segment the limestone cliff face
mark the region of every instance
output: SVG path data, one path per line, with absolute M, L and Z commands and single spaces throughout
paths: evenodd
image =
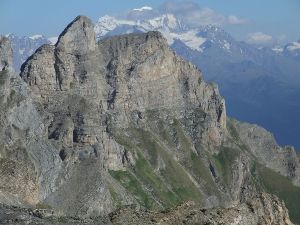
M 77 17 L 65 30 L 60 36 L 56 46 L 44 45 L 22 66 L 21 76 L 31 89 L 31 95 L 44 120 L 47 131 L 48 140 L 55 144 L 64 168 L 62 181 L 56 180 L 54 185 L 57 190 L 46 197 L 46 201 L 57 207 L 67 208 L 70 203 L 64 203 L 59 206 L 56 202 L 61 195 L 68 195 L 65 190 L 75 184 L 72 178 L 78 176 L 77 172 L 73 175 L 73 170 L 88 161 L 93 161 L 96 170 L 90 173 L 99 173 L 99 183 L 92 181 L 91 187 L 96 188 L 100 185 L 107 191 L 105 179 L 111 179 L 106 172 L 110 170 L 114 171 L 125 170 L 128 165 L 134 165 L 136 160 L 137 152 L 131 151 L 121 144 L 116 142 L 114 130 L 120 130 L 135 126 L 139 128 L 146 126 L 146 115 L 150 110 L 165 111 L 174 118 L 183 118 L 188 110 L 192 116 L 196 110 L 201 111 L 201 123 L 195 124 L 187 121 L 186 129 L 192 136 L 192 143 L 215 146 L 220 146 L 225 136 L 226 130 L 226 113 L 224 100 L 220 97 L 217 87 L 205 83 L 196 67 L 178 57 L 171 51 L 162 35 L 156 32 L 138 35 L 126 35 L 105 40 L 96 44 L 92 22 L 87 17 Z M 100 205 L 97 210 L 109 210 L 112 206 L 104 207 Z M 80 162 L 79 166 L 73 166 L 75 162 Z M 82 187 L 88 193 L 90 188 Z M 126 197 L 124 201 L 133 202 Z M 103 195 L 102 199 L 111 199 Z M 167 114 L 161 113 L 161 118 Z M 70 179 L 65 178 L 70 175 Z
M 26 71 L 34 76 L 22 77 L 28 82 L 27 84 L 18 76 L 6 69 L 1 72 L 1 92 L 3 92 L 1 106 L 1 183 L 0 200 L 8 204 L 35 205 L 42 201 L 58 209 L 63 213 L 76 214 L 81 207 L 79 214 L 101 214 L 109 212 L 114 208 L 111 195 L 109 191 L 109 186 L 113 186 L 118 193 L 122 204 L 129 204 L 135 202 L 134 198 L 129 195 L 123 187 L 111 178 L 107 172 L 107 167 L 123 169 L 122 157 L 124 148 L 111 139 L 107 133 L 102 121 L 100 101 L 101 97 L 88 95 L 89 89 L 80 88 L 78 83 L 75 90 L 71 86 L 63 87 L 69 78 L 64 74 L 61 79 L 58 75 L 68 72 L 71 65 L 75 65 L 71 53 L 67 53 L 46 45 L 41 48 L 28 60 L 36 62 L 28 67 L 24 66 Z M 68 38 L 60 37 L 65 46 L 71 43 L 67 34 Z M 58 57 L 67 57 L 63 64 Z M 73 80 L 73 75 L 68 74 Z M 91 78 L 89 85 L 93 82 Z
M 12 49 L 8 38 L 0 36 L 0 71 L 2 71 L 9 68 L 10 66 L 12 69 Z
M 18 75 L 13 72 L 10 67 L 11 55 L 1 51 L 10 51 L 10 44 L 5 41 L 5 48 L 0 47 L 0 54 L 3 62 L 8 62 L 0 73 L 0 112 L 1 116 L 0 145 L 0 158 L 1 162 L 0 166 L 1 182 L 0 198 L 2 202 L 14 204 L 21 204 L 25 202 L 32 204 L 38 203 L 40 190 L 38 183 L 43 181 L 39 179 L 41 173 L 48 171 L 46 179 L 51 180 L 51 175 L 56 171 L 49 171 L 49 167 L 55 166 L 55 155 L 51 157 L 51 145 L 46 146 L 43 142 L 43 135 L 45 134 L 46 128 L 39 113 L 34 105 L 34 103 L 30 97 L 29 90 L 27 86 Z M 45 147 L 48 150 L 45 152 Z
M 78 17 L 69 25 L 61 35 L 55 47 L 46 45 L 40 48 L 23 66 L 22 77 L 31 87 L 39 102 L 56 110 L 59 103 L 69 95 L 81 97 L 88 101 L 93 102 L 94 108 L 92 113 L 99 118 L 101 114 L 112 114 L 119 126 L 128 127 L 134 113 L 144 114 L 146 110 L 159 109 L 173 109 L 179 118 L 187 107 L 200 108 L 205 114 L 205 126 L 201 133 L 203 141 L 220 145 L 224 136 L 226 125 L 226 113 L 224 100 L 220 97 L 217 87 L 206 84 L 198 70 L 191 64 L 178 57 L 171 51 L 162 35 L 154 31 L 143 35 L 129 35 L 105 40 L 96 45 L 91 21 L 85 17 Z M 86 129 L 82 129 L 83 134 L 79 134 L 82 143 L 87 135 L 91 142 L 95 142 L 96 134 Z M 96 126 L 103 126 L 103 120 L 92 123 Z
M 9 181 L 0 187 L 0 201 L 9 204 L 49 205 L 62 214 L 85 216 L 106 214 L 123 205 L 136 204 L 151 209 L 163 209 L 175 206 L 188 200 L 193 200 L 202 207 L 231 206 L 247 201 L 256 195 L 264 187 L 258 184 L 253 168 L 255 162 L 266 165 L 275 171 L 278 167 L 283 176 L 294 177 L 295 182 L 299 177 L 297 170 L 299 162 L 291 161 L 287 154 L 281 154 L 282 149 L 267 145 L 258 146 L 251 138 L 247 138 L 248 129 L 239 124 L 227 119 L 224 99 L 220 95 L 216 86 L 203 81 L 201 72 L 193 65 L 176 56 L 160 33 L 132 34 L 109 38 L 96 43 L 91 20 L 83 16 L 79 16 L 62 32 L 55 46 L 45 45 L 40 48 L 24 63 L 19 77 L 6 67 L 10 64 L 5 52 L 2 62 L 6 62 L 1 73 L 1 116 L 0 147 L 1 172 L 2 180 Z M 280 154 L 278 166 L 267 163 L 267 157 L 259 151 L 273 152 Z
M 246 143 L 250 150 L 263 164 L 277 172 L 278 172 L 285 176 L 291 177 L 295 185 L 300 186 L 300 162 L 298 157 L 293 147 L 289 146 L 281 147 L 277 144 L 273 135 L 261 127 L 245 123 L 234 121 L 235 126 L 238 131 L 240 137 L 244 143 Z
M 136 35 L 132 34 L 108 39 L 99 43 L 100 51 L 104 53 L 104 57 L 107 71 L 106 76 L 109 87 L 108 104 L 108 108 L 112 113 L 117 114 L 116 122 L 120 125 L 124 127 L 128 126 L 134 116 L 138 115 L 138 119 L 142 120 L 146 112 L 152 110 L 170 110 L 178 118 L 183 117 L 188 108 L 198 109 L 203 111 L 203 127 L 195 139 L 201 140 L 207 144 L 220 145 L 224 137 L 226 126 L 226 117 L 225 102 L 219 94 L 217 87 L 207 84 L 203 81 L 202 76 L 196 67 L 180 58 L 169 48 L 166 41 L 159 32 L 150 32 L 144 35 Z

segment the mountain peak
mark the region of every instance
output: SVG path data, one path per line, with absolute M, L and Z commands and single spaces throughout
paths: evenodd
M 92 22 L 88 17 L 84 16 L 77 16 L 66 28 L 60 35 L 56 44 L 57 49 L 60 50 L 64 50 L 65 52 L 77 54 L 81 54 L 88 51 L 94 50 L 96 45 L 94 26 Z
M 97 36 L 103 36 L 107 34 L 109 32 L 115 29 L 119 24 L 118 20 L 114 17 L 108 16 L 109 15 L 105 15 L 101 17 L 100 17 L 97 23 L 96 24 L 94 29 L 97 34 Z
M 35 40 L 45 38 L 43 35 L 38 34 L 28 37 L 33 40 Z
M 290 51 L 294 51 L 300 49 L 300 42 L 298 41 L 294 41 L 296 42 L 293 42 L 287 45 L 287 49 Z

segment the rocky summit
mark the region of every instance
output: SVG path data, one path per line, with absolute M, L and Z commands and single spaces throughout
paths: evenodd
M 300 171 L 299 158 L 292 147 L 279 147 L 270 133 L 257 126 L 239 122 L 226 116 L 225 100 L 220 96 L 217 85 L 204 82 L 201 73 L 195 66 L 179 57 L 169 48 L 167 42 L 159 32 L 152 32 L 111 37 L 97 42 L 91 20 L 84 16 L 79 16 L 66 27 L 59 37 L 55 46 L 46 44 L 39 48 L 22 66 L 20 76 L 11 70 L 11 50 L 8 40 L 3 37 L 0 42 L 1 71 L 0 78 L 0 203 L 0 219 L 6 224 L 61 224 L 64 220 L 68 224 L 138 224 L 142 220 L 148 224 L 291 224 L 287 210 L 281 201 L 285 201 L 293 221 L 300 222 L 299 208 L 300 204 Z M 276 197 L 262 192 L 277 194 L 281 200 Z M 42 212 L 51 214 L 47 219 Z

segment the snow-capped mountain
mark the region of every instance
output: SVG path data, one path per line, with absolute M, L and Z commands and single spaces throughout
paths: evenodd
M 107 15 L 99 18 L 95 25 L 95 31 L 99 40 L 109 36 L 137 32 L 145 32 L 154 30 L 159 31 L 164 35 L 170 46 L 175 52 L 199 67 L 203 72 L 205 78 L 218 83 L 221 93 L 225 98 L 229 114 L 241 120 L 260 124 L 273 132 L 281 144 L 292 144 L 300 149 L 300 139 L 294 135 L 300 133 L 300 127 L 296 124 L 300 124 L 300 106 L 295 99 L 300 99 L 300 80 L 299 76 L 300 68 L 300 41 L 290 43 L 284 46 L 278 46 L 271 48 L 266 47 L 262 48 L 243 42 L 238 41 L 220 27 L 212 25 L 193 26 L 175 13 L 167 10 L 160 11 L 147 6 L 131 10 L 122 16 L 114 17 Z M 57 38 L 46 38 L 40 35 L 35 35 L 31 37 L 19 37 L 11 34 L 7 36 L 11 39 L 13 46 L 15 67 L 18 72 L 21 65 L 37 48 L 46 43 L 56 44 Z M 287 117 L 292 118 L 293 124 L 288 123 Z
M 27 36 L 20 37 L 14 34 L 9 34 L 5 36 L 7 37 L 11 40 L 13 52 L 14 67 L 16 71 L 19 71 L 21 66 L 29 56 L 31 56 L 37 48 L 44 44 L 50 44 L 51 42 L 45 36 L 41 35 L 34 35 L 30 37 L 25 37 Z
M 288 44 L 284 46 L 283 51 L 283 53 L 290 56 L 295 57 L 300 59 L 300 40 L 290 43 L 288 43 Z
M 98 39 L 102 39 L 108 36 L 137 32 L 146 32 L 155 30 L 161 32 L 167 40 L 169 44 L 176 52 L 205 70 L 211 62 L 207 62 L 207 59 L 211 60 L 212 57 L 221 61 L 231 62 L 234 61 L 241 61 L 245 59 L 258 60 L 259 58 L 259 50 L 255 47 L 237 41 L 229 34 L 219 27 L 213 25 L 209 25 L 196 27 L 190 27 L 182 18 L 178 18 L 175 14 L 169 13 L 165 13 L 159 14 L 155 13 L 149 14 L 150 9 L 144 13 L 143 10 L 139 11 L 139 16 L 135 15 L 134 19 L 112 17 L 107 15 L 99 19 L 95 26 L 95 29 Z M 213 79 L 216 77 L 209 71 L 205 71 L 206 77 L 208 79 Z M 198 61 L 206 62 L 205 67 Z M 136 12 L 129 12 L 130 18 L 134 18 L 131 14 Z M 215 63 L 213 63 L 213 67 L 215 68 Z
M 272 52 L 273 50 L 274 52 L 279 54 L 283 52 L 284 48 L 280 46 L 275 46 L 272 48 Z
M 206 39 L 198 35 L 199 29 L 191 29 L 180 20 L 175 15 L 166 13 L 149 19 L 138 19 L 134 20 L 122 19 L 118 19 L 114 17 L 107 16 L 101 17 L 98 21 L 95 26 L 95 30 L 98 39 L 102 39 L 102 38 L 116 34 L 123 34 L 128 33 L 135 32 L 160 31 L 165 37 L 170 45 L 174 43 L 175 40 L 179 40 L 183 41 L 186 45 L 192 49 L 202 51 L 201 46 L 206 40 Z M 136 11 L 142 12 L 145 10 L 145 6 L 140 9 L 133 9 Z M 146 8 L 148 12 L 151 8 Z
M 300 40 L 299 40 L 296 42 L 289 43 L 288 46 L 287 44 L 285 48 L 289 51 L 291 52 L 298 51 L 300 50 Z
M 102 39 L 108 36 L 137 32 L 146 32 L 155 30 L 161 32 L 167 40 L 169 44 L 178 54 L 191 61 L 202 69 L 207 79 L 216 81 L 229 80 L 233 77 L 240 80 L 248 80 L 261 75 L 275 77 L 282 80 L 288 80 L 292 81 L 295 77 L 298 79 L 298 66 L 295 66 L 293 70 L 289 70 L 286 74 L 275 69 L 283 65 L 287 65 L 290 56 L 297 56 L 300 49 L 300 42 L 294 42 L 289 44 L 284 47 L 266 48 L 258 48 L 253 45 L 235 40 L 232 36 L 223 29 L 213 25 L 209 25 L 193 27 L 186 23 L 183 18 L 167 11 L 161 12 L 146 6 L 139 9 L 135 9 L 126 14 L 128 16 L 118 17 L 105 16 L 100 18 L 96 24 L 95 29 L 98 39 Z M 250 75 L 240 76 L 241 71 L 251 71 Z
M 295 57 L 299 54 L 300 42 L 295 42 L 288 44 L 284 47 L 278 46 L 271 48 L 265 47 L 261 48 L 247 43 L 238 41 L 223 29 L 214 25 L 194 26 L 192 27 L 187 24 L 184 19 L 171 12 L 165 11 L 156 11 L 152 8 L 146 9 L 142 8 L 130 11 L 125 17 L 118 17 L 105 16 L 100 18 L 96 24 L 95 30 L 99 39 L 109 36 L 135 32 L 145 32 L 153 30 L 160 31 L 164 36 L 173 50 L 184 58 L 201 68 L 206 79 L 218 82 L 221 93 L 225 97 L 229 114 L 241 120 L 260 124 L 274 132 L 280 143 L 284 144 L 291 143 L 300 149 L 300 140 L 294 135 L 300 132 L 298 125 L 300 121 L 298 114 L 300 111 L 300 105 L 296 104 L 294 100 L 299 98 L 300 94 L 300 76 L 299 78 L 300 67 L 299 58 Z M 288 123 L 287 117 L 293 118 L 294 124 Z M 284 107 L 277 107 L 281 105 Z
M 174 14 L 170 13 L 165 13 L 159 14 L 156 12 L 149 14 L 150 8 L 145 11 L 143 6 L 141 9 L 135 9 L 127 14 L 131 16 L 122 18 L 112 17 L 107 15 L 99 18 L 99 19 L 95 26 L 95 30 L 98 39 L 102 39 L 108 36 L 137 32 L 146 32 L 155 30 L 161 32 L 167 40 L 170 46 L 177 44 L 180 42 L 191 51 L 204 52 L 208 49 L 214 48 L 232 55 L 243 54 L 245 55 L 250 45 L 241 44 L 221 28 L 213 25 L 209 25 L 196 27 L 191 27 L 185 23 L 183 19 L 178 17 Z M 135 11 L 140 12 L 137 16 Z M 133 12 L 135 16 L 132 16 Z
M 300 40 L 299 40 L 287 44 L 283 46 L 276 46 L 272 48 L 273 51 L 278 54 L 281 55 L 288 57 L 291 57 L 297 59 L 297 58 L 300 59 Z

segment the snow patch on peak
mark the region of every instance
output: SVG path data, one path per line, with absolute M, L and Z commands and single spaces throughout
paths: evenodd
M 167 30 L 172 29 L 180 28 L 181 25 L 179 20 L 172 14 L 164 14 L 162 15 L 148 20 L 142 21 L 141 26 L 142 26 L 148 30 L 152 30 L 163 29 Z
M 169 28 L 175 29 L 177 27 L 178 23 L 177 19 L 176 18 L 173 14 L 166 14 L 165 17 L 166 21 L 167 19 L 167 24 Z
M 206 25 L 203 30 L 207 32 L 207 31 L 214 32 L 222 32 L 222 29 L 219 27 L 215 25 L 213 25 L 209 24 L 211 25 Z
M 38 35 L 34 35 L 28 38 L 31 38 L 29 39 L 36 40 L 44 37 L 42 36 L 44 35 L 42 35 L 36 34 Z
M 119 24 L 116 18 L 106 15 L 104 16 L 99 18 L 98 22 L 95 26 L 94 29 L 97 34 L 101 36 L 103 36 L 117 27 Z
M 97 39 L 103 37 L 115 29 L 121 26 L 126 25 L 131 25 L 127 28 L 125 28 L 124 32 L 128 32 L 133 29 L 139 30 L 143 32 L 151 31 L 155 30 L 161 32 L 171 46 L 175 40 L 179 40 L 183 42 L 187 46 L 192 49 L 202 52 L 203 50 L 200 46 L 207 40 L 199 35 L 198 34 L 199 30 L 195 29 L 186 29 L 185 24 L 173 14 L 162 14 L 162 15 L 155 17 L 151 19 L 139 20 L 130 20 L 118 19 L 107 15 L 100 18 L 96 24 L 94 30 L 97 35 Z
M 288 47 L 287 45 L 287 49 L 290 51 L 294 51 L 300 49 L 300 42 L 292 42 Z
M 10 39 L 16 38 L 17 36 L 13 33 L 9 33 L 4 36 Z
M 49 39 L 48 37 L 48 42 L 49 40 L 51 44 L 54 45 L 55 45 L 58 39 L 58 37 L 50 37 Z
M 103 15 L 105 16 L 100 17 L 98 20 L 99 23 L 103 23 L 109 21 L 114 21 L 118 20 L 114 17 L 107 15 Z
M 154 30 L 163 31 L 161 30 L 168 31 L 183 31 L 182 26 L 180 20 L 179 20 L 172 14 L 163 14 L 163 15 L 146 20 L 135 20 L 117 19 L 117 18 L 106 15 L 102 17 L 100 17 L 94 28 L 95 32 L 96 33 L 98 38 L 103 37 L 108 33 L 113 30 L 120 26 L 124 25 L 128 25 L 133 26 L 140 30 L 144 32 Z
M 115 17 L 111 17 L 111 16 L 106 15 L 104 16 L 99 18 L 97 25 L 101 25 L 104 28 L 110 29 L 114 29 L 118 24 L 118 22 L 116 18 Z
M 21 49 L 19 49 L 19 54 L 22 55 L 24 54 L 25 49 L 23 48 Z
M 230 51 L 231 44 L 227 41 L 225 39 L 224 42 L 223 49 L 227 49 L 225 50 Z
M 276 46 L 272 48 L 272 51 L 276 52 L 274 53 L 279 53 L 283 52 L 283 48 L 279 46 Z
M 144 11 L 148 11 L 153 10 L 153 8 L 149 6 L 144 6 L 140 8 L 134 8 L 133 11 L 141 11 L 139 12 Z
M 135 25 L 137 24 L 133 21 L 129 20 L 119 20 L 114 17 L 113 17 L 106 15 L 104 16 L 99 18 L 99 19 L 94 28 L 95 32 L 99 38 L 100 37 L 105 36 L 107 33 L 113 30 L 119 26 L 120 25 Z
M 196 30 L 189 30 L 189 31 L 181 33 L 163 32 L 162 33 L 166 38 L 168 42 L 169 45 L 172 45 L 176 39 L 181 41 L 187 46 L 191 49 L 194 50 L 201 52 L 203 52 L 203 50 L 201 47 L 201 46 L 206 40 L 207 39 L 200 36 L 197 36 L 198 31 Z

